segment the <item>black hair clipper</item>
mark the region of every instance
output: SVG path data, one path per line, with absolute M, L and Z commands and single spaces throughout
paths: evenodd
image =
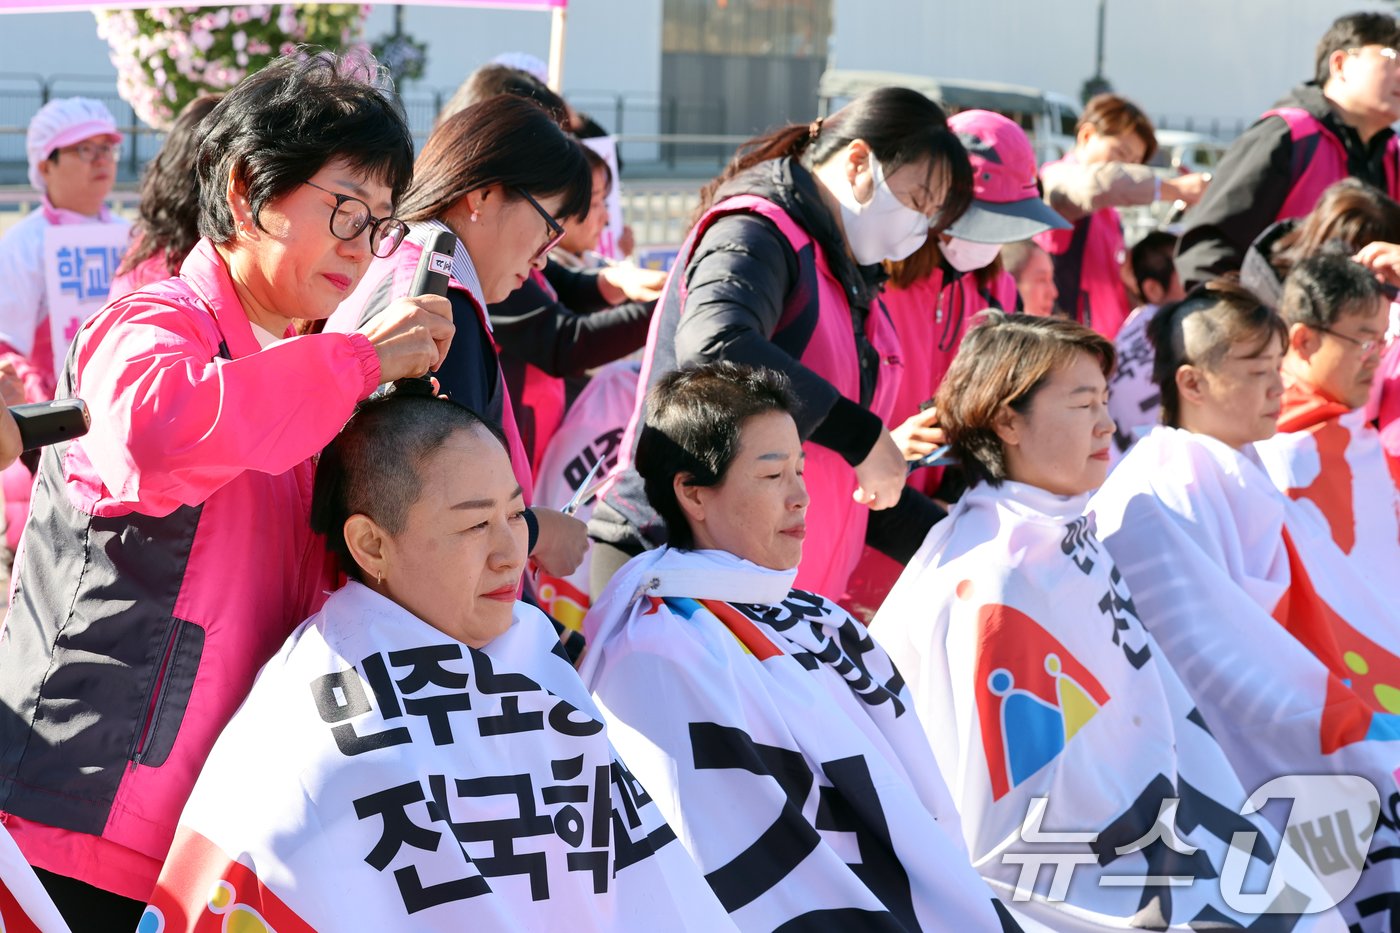
M 436 233 L 421 255 L 408 295 L 412 297 L 431 295 L 447 297 L 453 259 L 459 241 L 453 233 L 445 229 Z M 397 380 L 394 385 L 394 391 L 398 393 L 434 396 L 430 373 L 421 376 Z

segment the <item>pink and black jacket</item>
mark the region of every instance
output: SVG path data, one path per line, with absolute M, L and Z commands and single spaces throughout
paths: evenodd
M 1132 307 L 1122 276 L 1126 247 L 1121 217 L 1115 208 L 1105 207 L 1074 222 L 1072 228 L 1065 230 L 1048 230 L 1033 237 L 1050 256 L 1053 264 L 1055 285 L 1061 297 L 1059 302 L 1069 309 L 1076 320 L 1112 340 L 1130 313 Z M 1077 162 L 1073 152 L 1059 162 Z
M 1400 198 L 1400 144 L 1391 128 L 1384 129 L 1363 144 L 1356 130 L 1344 123 L 1314 82 L 1297 87 L 1235 141 L 1220 162 L 1204 198 L 1186 214 L 1186 227 L 1178 250 L 1177 267 L 1186 288 L 1242 266 L 1249 246 L 1274 222 L 1309 213 L 1326 187 L 1346 177 L 1356 177 L 1395 198 Z
M 611 305 L 599 292 L 597 271 L 574 271 L 550 260 L 542 274 L 537 269 L 526 282 L 505 299 L 487 306 L 504 382 L 512 402 L 520 434 L 534 470 L 538 471 L 546 447 L 561 423 L 568 403 L 567 377 L 583 377 L 590 370 L 630 354 L 644 346 L 654 302 Z
M 376 352 L 362 334 L 325 334 L 291 338 L 260 348 L 223 261 L 206 239 L 187 257 L 179 275 L 110 303 L 79 330 L 60 380 L 59 397 L 81 396 L 92 411 L 91 433 L 43 452 L 0 651 L 0 812 L 30 863 L 131 898 L 146 898 L 173 837 L 176 821 L 214 740 L 247 694 L 256 673 L 298 623 L 316 610 L 336 581 L 323 541 L 308 528 L 315 455 L 336 435 L 359 401 L 375 390 L 380 373 Z
M 879 269 L 858 267 L 847 257 L 844 242 L 808 171 L 788 158 L 761 163 L 732 180 L 718 193 L 715 205 L 695 226 L 681 250 L 652 323 L 636 407 L 624 441 L 621 462 L 590 520 L 590 536 L 634 554 L 665 542 L 665 526 L 647 502 L 642 481 L 630 463 L 642 419 L 644 393 L 664 374 L 686 365 L 725 360 L 780 370 L 790 377 L 800 406 L 795 419 L 807 453 L 806 480 L 810 496 L 807 544 L 796 585 L 813 592 L 840 596 L 867 540 L 906 561 L 943 511 L 909 488 L 896 508 L 874 513 L 852 501 L 856 483 L 853 466 L 863 461 L 886 426 L 902 375 L 899 341 L 888 315 L 877 301 Z

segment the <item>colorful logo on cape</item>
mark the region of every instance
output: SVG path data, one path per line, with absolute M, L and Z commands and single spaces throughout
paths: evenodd
M 1031 617 L 1009 606 L 989 603 L 978 608 L 978 652 L 974 684 L 981 736 L 995 801 L 1000 799 L 1053 760 L 1111 698 L 1095 677 L 1056 639 Z M 956 588 L 959 598 L 971 598 L 972 583 L 965 580 Z
M 1320 748 L 1327 755 L 1351 743 L 1368 740 L 1400 740 L 1400 659 L 1356 629 L 1317 594 L 1289 533 L 1284 529 L 1284 541 L 1290 569 L 1290 586 L 1284 599 L 1275 608 L 1274 617 L 1329 669 L 1325 701 L 1320 720 Z
M 1354 483 L 1353 472 L 1346 455 L 1351 439 L 1351 432 L 1334 418 L 1323 422 L 1312 429 L 1311 435 L 1320 463 L 1319 475 L 1308 486 L 1288 489 L 1287 493 L 1294 501 L 1305 498 L 1313 502 L 1325 517 L 1334 541 L 1344 553 L 1351 554 L 1356 542 L 1356 520 L 1353 501 Z
M 588 595 L 582 592 L 565 579 L 552 576 L 540 572 L 536 579 L 537 589 L 536 594 L 543 609 L 552 617 L 572 631 L 581 633 L 583 620 L 590 606 Z
M 174 930 L 192 933 L 316 933 L 313 929 L 261 882 L 252 868 L 229 857 L 203 835 L 181 825 L 150 901 L 138 924 L 136 933 L 169 933 Z
M 699 611 L 706 610 L 718 620 L 746 652 L 760 661 L 783 655 L 782 650 L 776 645 L 749 619 L 728 603 L 717 600 L 696 600 L 684 597 L 666 597 L 663 602 L 670 610 L 685 619 L 692 619 Z

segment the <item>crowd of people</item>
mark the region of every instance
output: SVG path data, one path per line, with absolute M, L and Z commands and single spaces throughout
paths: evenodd
M 1313 74 L 1234 143 L 1214 173 L 1162 178 L 1144 165 L 1157 146 L 1153 123 L 1131 100 L 1109 93 L 1089 100 L 1071 153 L 1045 166 L 1016 122 L 989 110 L 952 113 L 906 87 L 871 90 L 825 118 L 779 127 L 746 143 L 701 197 L 669 275 L 598 258 L 614 167 L 584 141 L 599 131 L 514 55 L 477 69 L 447 104 L 419 153 L 374 61 L 306 49 L 185 107 L 146 172 L 131 229 L 105 206 L 123 136 L 102 104 L 76 97 L 47 103 L 28 128 L 29 176 L 43 203 L 0 240 L 0 391 L 7 404 L 77 396 L 91 409 L 91 431 L 25 455 L 12 418 L 0 413 L 0 451 L 13 576 L 0 650 L 0 927 L 47 931 L 351 930 L 1058 931 L 1236 929 L 1379 932 L 1400 929 L 1400 148 L 1400 22 L 1389 12 L 1342 16 L 1319 41 Z M 111 244 L 122 254 L 88 309 L 51 273 Z M 1182 201 L 1185 224 L 1126 243 L 1117 207 Z M 447 277 L 446 295 L 416 293 L 424 268 Z

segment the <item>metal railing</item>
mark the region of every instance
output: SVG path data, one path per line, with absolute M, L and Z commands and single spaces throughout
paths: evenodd
M 638 249 L 679 245 L 688 230 L 690 218 L 697 204 L 701 182 L 680 180 L 661 180 L 649 179 L 623 182 L 622 197 L 624 222 L 632 227 Z M 39 206 L 39 196 L 29 188 L 0 189 L 0 236 L 21 218 Z M 129 184 L 113 189 L 108 201 L 114 212 L 129 219 L 135 219 L 140 193 Z
M 579 91 L 569 93 L 570 102 L 580 111 L 591 114 L 617 137 L 625 172 L 642 176 L 659 174 L 683 177 L 701 177 L 714 174 L 747 137 L 671 132 L 683 124 L 722 125 L 726 106 L 722 100 L 694 101 L 649 94 Z M 118 170 L 118 182 L 136 181 L 145 162 L 159 150 L 164 134 L 143 124 L 118 94 L 110 77 L 69 74 L 43 75 L 32 73 L 0 72 L 0 184 L 22 184 L 25 165 L 24 137 L 29 120 L 37 110 L 54 97 L 81 95 L 99 100 L 109 107 L 127 138 Z M 423 145 L 436 117 L 453 92 L 450 88 L 411 88 L 399 99 L 417 146 Z

